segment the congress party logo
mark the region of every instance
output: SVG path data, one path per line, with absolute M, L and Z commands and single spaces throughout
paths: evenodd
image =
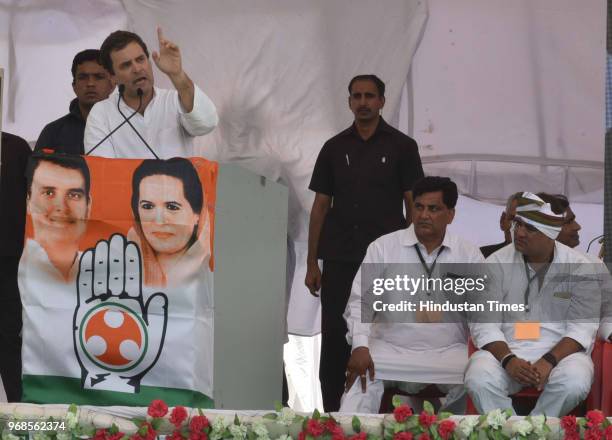
M 93 363 L 102 368 L 111 371 L 120 372 L 127 371 L 136 366 L 143 360 L 148 344 L 148 335 L 142 318 L 129 308 L 120 304 L 112 303 L 100 304 L 89 311 L 83 318 L 80 328 L 79 341 L 85 354 Z
M 114 234 L 107 240 L 100 240 L 94 248 L 88 249 L 80 257 L 77 284 L 77 301 L 73 321 L 73 339 L 75 354 L 81 368 L 81 384 L 83 388 L 105 390 L 129 393 L 139 393 L 141 380 L 156 364 L 163 350 L 168 317 L 168 297 L 162 292 L 145 295 L 142 290 L 141 257 L 138 246 L 119 234 Z

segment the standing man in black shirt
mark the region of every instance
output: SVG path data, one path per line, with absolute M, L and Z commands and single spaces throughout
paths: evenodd
M 46 147 L 62 153 L 84 155 L 83 139 L 87 116 L 94 104 L 107 98 L 114 88 L 109 72 L 99 63 L 99 50 L 93 49 L 88 49 L 80 52 L 74 57 L 71 70 L 73 79 L 72 85 L 76 98 L 71 101 L 68 114 L 46 125 L 42 131 L 35 146 L 36 152 Z
M 27 142 L 18 136 L 3 132 L 1 136 L 0 203 L 0 362 L 0 374 L 9 402 L 21 401 L 21 340 L 20 335 L 22 318 L 21 313 L 21 305 L 17 280 L 18 263 L 23 249 L 26 208 L 26 183 L 25 172 L 31 150 Z
M 346 366 L 350 355 L 350 347 L 346 340 L 347 327 L 343 316 L 353 280 L 369 244 L 378 237 L 408 226 L 403 211 L 404 203 L 410 219 L 411 189 L 414 183 L 424 175 L 417 145 L 414 140 L 388 125 L 379 114 L 385 102 L 385 85 L 376 75 L 358 75 L 349 82 L 349 107 L 355 116 L 353 125 L 327 141 L 318 156 L 309 188 L 316 193 L 310 216 L 306 284 L 311 294 L 318 297 L 316 292 L 321 288 L 322 322 L 322 342 L 319 374 L 325 411 L 338 411 L 344 387 Z M 323 259 L 323 273 L 319 270 L 318 259 Z

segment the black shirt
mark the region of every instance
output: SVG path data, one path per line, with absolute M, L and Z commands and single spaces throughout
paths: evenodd
M 49 148 L 61 153 L 80 155 L 84 155 L 84 143 L 83 143 L 86 121 L 81 114 L 77 99 L 76 98 L 71 101 L 68 114 L 46 125 L 43 129 L 38 139 L 35 147 L 35 151 L 39 151 L 44 148 Z
M 27 142 L 19 137 L 2 131 L 1 165 L 0 200 L 0 257 L 20 256 L 23 249 L 26 208 L 26 182 L 25 173 L 31 150 Z
M 318 246 L 318 258 L 343 261 L 362 261 L 369 244 L 380 236 L 407 227 L 403 211 L 404 192 L 411 190 L 414 183 L 424 175 L 416 141 L 390 126 L 381 118 L 374 134 L 366 142 L 360 137 L 354 125 L 335 136 L 326 142 L 320 152 L 315 165 L 309 189 L 332 197 L 332 206 L 326 216 L 322 229 Z
M 488 245 L 480 247 L 480 250 L 484 257 L 485 258 L 487 258 L 494 253 L 511 243 L 512 242 L 508 242 L 504 241 L 504 242 L 496 244 L 490 245 Z

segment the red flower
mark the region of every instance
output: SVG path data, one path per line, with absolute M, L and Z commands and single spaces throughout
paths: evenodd
M 196 432 L 197 433 L 202 433 L 204 429 L 208 427 L 209 426 L 209 422 L 207 418 L 205 416 L 201 415 L 197 415 L 192 418 L 190 424 L 190 429 L 192 433 Z
M 298 440 L 305 440 L 306 436 L 306 434 L 302 431 L 301 431 L 298 436 Z
M 324 428 L 329 432 L 333 432 L 332 431 L 337 425 L 334 419 L 333 418 L 329 418 L 324 424 Z
M 602 412 L 598 410 L 591 410 L 586 413 L 587 425 L 589 427 L 599 426 L 605 419 L 605 418 Z
M 350 437 L 349 440 L 367 440 L 367 433 L 363 432 L 361 432 L 357 434 Z
M 160 418 L 165 416 L 168 412 L 168 407 L 164 401 L 160 400 L 153 400 L 150 404 L 148 408 L 148 415 L 155 418 Z
M 560 423 L 561 426 L 564 430 L 566 434 L 573 432 L 576 432 L 577 428 L 577 421 L 575 416 L 572 415 L 562 416 Z
M 399 432 L 394 435 L 393 440 L 413 440 L 413 434 L 410 432 Z
M 345 440 L 346 438 L 344 434 L 343 429 L 339 426 L 335 425 L 333 429 L 329 431 L 332 435 L 332 440 Z
M 603 435 L 606 440 L 612 440 L 612 425 L 609 425 L 604 431 Z
M 307 423 L 306 430 L 307 434 L 316 437 L 323 434 L 324 430 L 324 426 L 317 420 L 313 419 L 309 419 Z
M 107 440 L 119 440 L 125 436 L 126 435 L 122 432 L 117 432 L 117 433 L 108 437 Z
M 394 409 L 393 414 L 396 421 L 400 423 L 404 422 L 409 416 L 413 415 L 413 412 L 411 408 L 404 404 L 402 404 Z
M 431 437 L 426 433 L 422 433 L 418 438 L 418 440 L 431 440 Z
M 107 433 L 106 429 L 101 429 L 97 430 L 93 438 L 93 440 L 106 440 L 107 434 Z
M 587 440 L 601 440 L 602 438 L 602 433 L 599 429 L 595 428 L 591 428 L 593 429 L 587 429 L 585 432 L 584 439 Z
M 423 410 L 419 416 L 419 422 L 422 426 L 427 428 L 431 426 L 431 425 L 435 423 L 437 418 L 435 414 L 428 414 L 428 413 L 424 411 Z
M 204 432 L 191 432 L 189 438 L 189 440 L 207 440 L 207 434 Z
M 157 437 L 157 433 L 149 422 L 143 422 L 137 433 L 142 439 L 147 440 L 153 440 Z
M 438 432 L 442 439 L 446 440 L 451 436 L 455 429 L 456 425 L 454 421 L 448 419 L 444 419 L 438 426 Z
M 178 407 L 174 407 L 171 413 L 170 418 L 170 422 L 177 428 L 187 419 L 188 415 L 187 411 L 186 411 L 185 407 L 181 406 L 176 406 Z
M 166 440 L 185 440 L 181 434 L 179 430 L 175 430 L 172 434 L 173 435 L 168 436 Z
M 576 431 L 569 431 L 571 432 L 566 432 L 564 436 L 564 440 L 580 440 L 580 434 Z

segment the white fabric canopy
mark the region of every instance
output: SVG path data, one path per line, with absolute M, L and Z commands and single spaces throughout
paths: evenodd
M 181 46 L 185 69 L 217 105 L 222 122 L 214 133 L 198 140 L 202 154 L 212 159 L 237 162 L 258 173 L 284 182 L 290 189 L 289 246 L 295 259 L 289 260 L 290 287 L 289 330 L 297 334 L 311 334 L 318 331 L 318 303 L 303 286 L 308 216 L 313 195 L 307 188 L 314 162 L 324 141 L 350 124 L 351 115 L 347 107 L 347 82 L 358 73 L 377 73 L 388 85 L 385 119 L 417 138 L 427 173 L 453 176 L 464 193 L 482 199 L 499 201 L 516 190 L 567 192 L 573 202 L 602 204 L 603 178 L 605 29 L 605 2 L 562 0 L 435 0 L 387 0 L 377 3 L 364 0 L 261 0 L 257 2 L 234 0 L 145 0 L 135 1 L 0 0 L 0 66 L 5 67 L 6 82 L 2 128 L 33 141 L 46 123 L 66 113 L 72 95 L 70 69 L 73 54 L 85 48 L 98 47 L 108 32 L 124 27 L 139 33 L 154 51 L 157 47 L 155 25 L 161 25 L 167 37 Z M 170 87 L 168 79 L 155 69 L 156 85 Z M 483 221 L 496 231 L 498 212 L 491 219 L 483 215 Z

